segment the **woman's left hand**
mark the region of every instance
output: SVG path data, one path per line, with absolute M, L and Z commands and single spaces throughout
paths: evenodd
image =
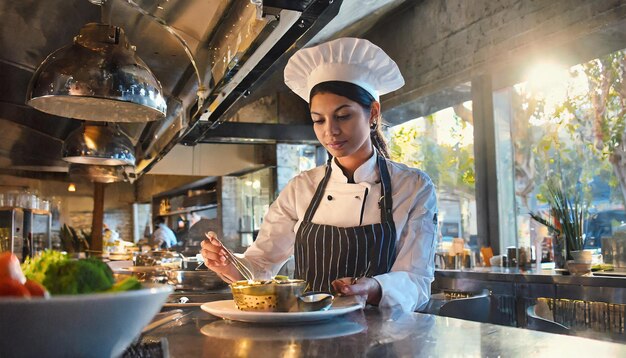
M 348 296 L 358 295 L 366 297 L 367 303 L 377 305 L 380 301 L 382 295 L 382 291 L 379 282 L 372 278 L 364 277 L 356 279 L 349 277 L 345 277 L 336 280 L 331 283 L 335 291 L 343 295 Z

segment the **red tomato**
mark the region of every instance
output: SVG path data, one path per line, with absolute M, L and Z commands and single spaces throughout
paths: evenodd
M 30 298 L 31 295 L 28 289 L 22 284 L 18 281 L 10 278 L 4 278 L 0 280 L 0 296 L 5 296 L 21 297 Z
M 27 281 L 21 269 L 19 260 L 13 253 L 9 252 L 2 252 L 0 255 L 0 279 L 7 278 L 11 278 L 18 281 L 23 284 Z
M 35 281 L 29 279 L 28 278 L 24 284 L 24 285 L 29 292 L 31 296 L 36 297 L 49 297 L 49 294 L 45 287 L 39 283 Z

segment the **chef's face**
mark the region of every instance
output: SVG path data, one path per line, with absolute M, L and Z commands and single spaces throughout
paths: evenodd
M 364 108 L 359 104 L 345 97 L 329 93 L 318 93 L 312 97 L 310 105 L 313 127 L 318 140 L 330 153 L 334 157 L 340 158 L 350 156 L 356 156 L 360 155 L 367 156 L 371 153 L 370 125 L 377 116 L 379 109 L 378 102 L 373 102 L 371 111 Z

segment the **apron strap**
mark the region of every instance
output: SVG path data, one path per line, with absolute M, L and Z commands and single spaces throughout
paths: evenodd
M 324 193 L 327 184 L 330 178 L 330 174 L 332 169 L 331 164 L 332 157 L 329 156 L 329 159 L 326 165 L 324 177 L 318 186 L 314 195 L 306 211 L 305 215 L 303 219 L 304 222 L 311 222 L 312 218 L 318 207 L 320 203 Z
M 386 159 L 379 154 L 377 160 L 381 182 L 382 190 L 381 189 L 382 195 L 379 201 L 379 205 L 381 212 L 381 222 L 386 223 L 393 222 L 392 208 L 393 208 L 392 198 L 391 181 L 389 172 L 387 166 Z

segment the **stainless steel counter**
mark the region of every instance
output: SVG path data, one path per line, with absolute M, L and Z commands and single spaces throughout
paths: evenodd
M 513 268 L 478 268 L 467 270 L 436 270 L 433 290 L 476 292 L 485 289 L 491 290 L 491 322 L 501 324 L 520 327 L 526 327 L 526 309 L 530 306 L 535 304 L 538 298 L 546 298 L 552 300 L 579 302 L 586 304 L 584 311 L 589 311 L 593 305 L 598 304 L 603 307 L 602 311 L 607 315 L 617 313 L 621 318 L 626 302 L 626 278 L 619 277 L 567 276 L 553 270 L 536 270 L 524 271 Z M 626 341 L 624 329 L 620 328 L 618 334 Z
M 565 275 L 552 269 L 548 270 L 540 270 L 536 269 L 526 270 L 515 268 L 489 267 L 478 267 L 478 268 L 459 270 L 454 270 L 436 269 L 436 278 L 444 278 L 449 277 L 469 279 L 478 279 L 492 281 L 523 283 L 555 284 L 576 285 L 580 285 L 594 287 L 616 287 L 621 288 L 626 287 L 626 271 L 622 277 L 592 276 L 594 275 L 584 276 Z
M 478 323 L 418 313 L 403 313 L 396 311 L 382 311 L 375 307 L 352 313 L 315 324 L 279 326 L 272 326 L 221 320 L 196 308 L 184 308 L 191 313 L 185 321 L 173 326 L 161 328 L 151 332 L 151 338 L 165 338 L 169 346 L 168 350 L 171 357 L 244 357 L 248 356 L 263 357 L 367 357 L 476 356 L 486 357 L 545 356 L 551 357 L 564 356 L 584 356 L 590 354 L 601 357 L 611 357 L 626 356 L 626 345 L 552 334 L 511 327 Z

